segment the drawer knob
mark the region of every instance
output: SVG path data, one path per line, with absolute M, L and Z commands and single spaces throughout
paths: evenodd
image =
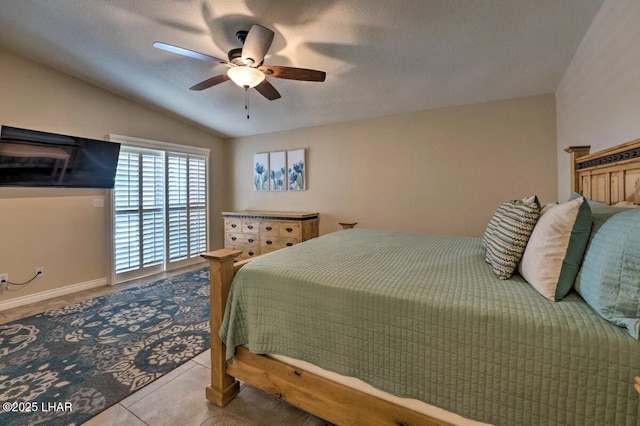
M 267 245 L 271 245 L 272 243 L 272 241 L 268 240 L 266 242 Z
M 287 246 L 289 247 L 293 245 L 293 243 L 289 242 L 287 242 L 286 245 Z
M 294 230 L 291 228 L 286 228 L 287 233 L 288 232 L 292 232 Z
M 232 242 L 233 241 L 236 241 L 237 237 L 233 236 L 235 237 L 231 237 Z
M 249 244 L 250 243 L 253 243 L 254 241 L 254 239 L 248 239 Z
M 272 227 L 271 226 L 267 226 L 266 229 L 267 231 L 271 231 L 272 229 Z
M 248 253 L 249 256 L 253 256 L 254 254 L 254 252 L 250 251 Z
M 253 225 L 248 225 L 247 228 L 249 229 L 253 229 Z
M 232 229 L 233 228 L 236 228 L 238 226 L 235 224 L 231 224 Z

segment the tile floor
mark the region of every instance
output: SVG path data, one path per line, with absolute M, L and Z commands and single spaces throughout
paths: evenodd
M 162 426 L 166 425 L 199 426 L 228 425 L 232 426 L 251 425 L 275 425 L 308 426 L 327 425 L 324 421 L 299 410 L 247 385 L 241 385 L 241 390 L 237 397 L 223 409 L 208 402 L 205 397 L 205 388 L 210 382 L 210 351 L 208 350 L 143 388 L 86 422 L 84 426 L 146 426 Z M 148 282 L 206 266 L 204 263 L 196 266 L 133 281 L 115 286 L 104 286 L 28 305 L 0 311 L 0 324 L 22 318 L 79 301 L 108 294 Z

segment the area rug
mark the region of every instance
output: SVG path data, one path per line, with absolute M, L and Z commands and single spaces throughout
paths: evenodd
M 80 424 L 209 348 L 209 270 L 205 268 L 153 283 L 73 304 L 20 320 L 0 325 L 0 425 L 59 425 Z

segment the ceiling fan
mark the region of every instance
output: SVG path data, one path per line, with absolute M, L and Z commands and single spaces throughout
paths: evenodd
M 214 63 L 226 65 L 229 69 L 224 73 L 203 81 L 191 87 L 190 90 L 200 91 L 222 83 L 230 79 L 239 86 L 246 89 L 254 88 L 268 100 L 275 100 L 282 96 L 265 77 L 269 77 L 303 81 L 310 81 L 321 82 L 325 80 L 326 72 L 301 68 L 281 66 L 263 65 L 264 57 L 269 49 L 273 40 L 274 32 L 267 28 L 254 24 L 249 31 L 237 31 L 236 36 L 244 46 L 240 48 L 234 48 L 228 52 L 228 60 L 218 58 L 180 47 L 157 41 L 152 45 L 156 48 L 192 58 Z

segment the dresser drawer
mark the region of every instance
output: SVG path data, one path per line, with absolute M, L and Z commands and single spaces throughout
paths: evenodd
M 225 246 L 232 246 L 239 245 L 249 247 L 259 247 L 259 237 L 254 234 L 230 233 L 225 233 Z
M 298 223 L 291 223 L 283 222 L 279 224 L 279 235 L 281 236 L 294 237 L 299 237 L 301 233 L 300 230 L 300 224 Z
M 295 237 L 267 236 L 260 236 L 260 248 L 261 252 L 265 252 L 272 251 L 291 246 L 300 243 L 300 239 Z
M 260 249 L 256 247 L 236 246 L 226 246 L 225 248 L 233 250 L 237 250 L 242 251 L 242 254 L 235 259 L 237 260 L 241 260 L 257 256 L 261 253 Z
M 260 229 L 260 220 L 244 219 L 242 221 L 242 231 L 243 233 L 247 233 L 258 234 Z
M 279 235 L 280 231 L 280 222 L 266 221 L 261 221 L 260 226 L 260 235 L 266 235 L 275 236 Z
M 225 232 L 242 232 L 242 221 L 241 219 L 229 218 L 225 218 L 224 222 L 225 226 Z

